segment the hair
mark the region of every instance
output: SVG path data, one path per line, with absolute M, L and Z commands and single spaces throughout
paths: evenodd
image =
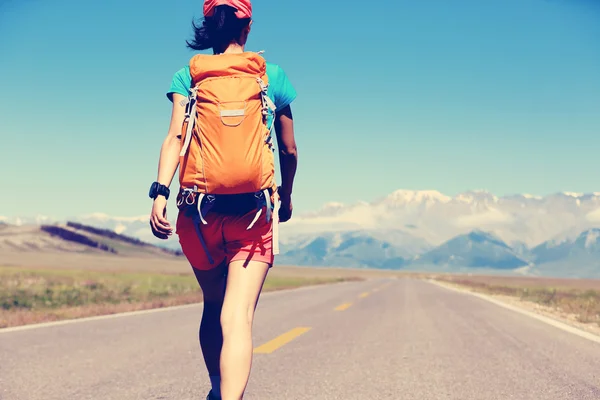
M 187 46 L 194 50 L 205 50 L 211 48 L 216 52 L 222 52 L 232 43 L 238 43 L 239 39 L 244 28 L 246 28 L 250 22 L 249 18 L 240 19 L 235 15 L 236 9 L 226 4 L 215 7 L 213 17 L 205 17 L 202 21 L 201 25 L 197 25 L 193 20 L 192 22 L 194 33 L 194 38 L 191 42 L 186 40 Z

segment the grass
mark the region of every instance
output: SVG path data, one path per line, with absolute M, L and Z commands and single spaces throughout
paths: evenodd
M 202 295 L 198 285 L 190 270 L 188 273 L 171 274 L 154 272 L 121 272 L 39 268 L 35 269 L 19 267 L 0 267 L 0 328 L 5 327 L 75 318 L 178 305 L 196 303 L 202 301 Z M 264 291 L 269 291 L 357 279 L 350 276 L 328 276 L 318 277 L 270 274 L 264 285 Z
M 470 277 L 464 276 L 435 276 L 434 279 L 463 286 L 478 292 L 494 295 L 503 295 L 544 306 L 564 314 L 574 316 L 577 321 L 583 323 L 600 325 L 600 280 L 587 280 L 544 278 L 477 276 Z

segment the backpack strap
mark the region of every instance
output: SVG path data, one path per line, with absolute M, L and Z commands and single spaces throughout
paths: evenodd
M 256 78 L 257 82 L 260 86 L 261 90 L 262 112 L 266 119 L 270 112 L 272 116 L 271 126 L 269 127 L 268 134 L 265 141 L 272 150 L 274 146 L 273 143 L 273 137 L 272 133 L 274 128 L 275 122 L 276 105 L 268 95 L 268 84 L 265 84 L 261 78 Z
M 262 214 L 263 198 L 264 195 L 264 202 L 266 206 L 266 216 L 267 222 L 272 222 L 272 247 L 273 255 L 279 255 L 279 219 L 280 199 L 277 191 L 274 192 L 274 201 L 272 204 L 269 189 L 267 189 L 262 192 L 263 195 L 255 195 L 257 200 L 257 206 L 258 210 L 253 220 L 247 228 L 248 231 L 254 226 Z M 272 206 L 274 210 L 270 210 Z
M 204 217 L 212 208 L 214 204 L 216 199 L 215 195 L 208 194 L 202 193 L 198 193 L 198 203 L 197 208 L 200 221 L 202 224 L 206 225 L 208 224 Z
M 193 220 L 197 235 L 210 264 L 212 265 L 214 264 L 214 260 L 210 254 L 206 243 L 204 239 L 200 228 L 200 224 L 208 225 L 204 217 L 212 207 L 214 203 L 215 198 L 211 195 L 207 195 L 203 193 L 198 193 L 196 208 L 197 208 L 193 215 Z
M 212 265 L 214 264 L 214 260 L 209 252 L 208 247 L 204 238 L 201 231 L 200 226 L 202 224 L 206 224 L 206 221 L 203 220 L 202 213 L 202 195 L 199 195 L 197 202 L 197 212 L 193 212 L 192 218 L 197 235 L 210 264 Z
M 246 230 L 250 230 L 255 224 L 258 220 L 262 214 L 262 210 L 263 204 L 266 208 L 266 216 L 267 222 L 270 222 L 272 213 L 271 207 L 272 205 L 269 190 L 268 188 L 263 191 L 255 194 L 257 213 L 252 221 L 246 229 Z
M 274 207 L 272 221 L 273 226 L 272 227 L 272 251 L 273 255 L 279 255 L 279 218 L 280 200 L 279 196 L 278 191 L 275 191 L 274 196 Z
M 262 100 L 263 106 L 263 115 L 267 115 L 269 110 L 270 110 L 274 113 L 276 109 L 276 107 L 274 103 L 270 98 L 268 95 L 268 87 L 269 85 L 264 83 L 264 81 L 260 78 L 256 78 L 257 81 L 261 89 Z
M 185 117 L 188 121 L 187 129 L 186 132 L 185 141 L 181 149 L 180 157 L 184 157 L 189 147 L 193 130 L 196 120 L 196 96 L 197 88 L 191 88 L 190 93 L 187 100 Z

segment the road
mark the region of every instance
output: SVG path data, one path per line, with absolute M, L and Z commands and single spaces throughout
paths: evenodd
M 505 400 L 600 399 L 600 344 L 467 294 L 459 293 L 422 281 L 403 279 L 377 279 L 267 294 L 262 298 L 256 315 L 255 334 L 256 354 L 246 399 L 274 400 L 329 399 L 416 399 Z M 1 400 L 104 399 L 118 400 L 141 399 L 204 399 L 209 386 L 197 340 L 201 304 L 176 309 L 11 332 L 0 333 L 0 396 Z

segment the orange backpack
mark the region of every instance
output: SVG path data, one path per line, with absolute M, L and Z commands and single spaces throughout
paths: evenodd
M 181 188 L 178 205 L 196 203 L 199 223 L 206 224 L 205 215 L 219 198 L 231 195 L 247 195 L 256 198 L 257 214 L 247 229 L 251 229 L 262 213 L 262 209 L 266 204 L 266 216 L 268 223 L 273 219 L 274 253 L 278 252 L 276 240 L 278 205 L 274 166 L 274 148 L 272 134 L 274 123 L 275 105 L 268 95 L 268 77 L 266 73 L 266 61 L 257 53 L 245 52 L 240 54 L 196 55 L 190 60 L 190 71 L 192 83 L 187 101 L 186 112 L 182 128 L 179 180 Z M 270 127 L 267 120 L 272 115 Z

